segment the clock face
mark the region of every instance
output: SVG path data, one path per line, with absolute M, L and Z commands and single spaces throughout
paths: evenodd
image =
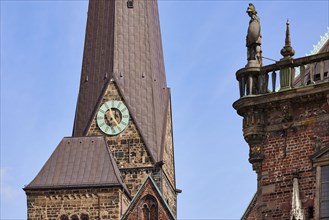
M 129 120 L 129 113 L 127 108 L 122 101 L 112 100 L 104 103 L 103 103 L 98 111 L 97 116 L 97 124 L 101 131 L 109 135 L 116 135 L 120 133 L 128 126 Z

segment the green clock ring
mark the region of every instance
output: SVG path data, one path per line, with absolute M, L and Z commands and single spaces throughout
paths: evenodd
M 101 131 L 109 135 L 116 135 L 120 133 L 128 126 L 129 120 L 129 112 L 123 101 L 112 100 L 110 101 L 106 101 L 106 102 L 102 104 L 97 113 L 97 124 Z

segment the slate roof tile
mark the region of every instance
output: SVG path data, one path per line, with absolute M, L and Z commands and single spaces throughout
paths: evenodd
M 69 137 L 63 138 L 53 153 L 38 174 L 30 184 L 25 187 L 25 190 L 50 189 L 80 187 L 114 186 L 122 186 L 127 193 L 128 191 L 121 178 L 119 170 L 110 152 L 109 152 L 107 144 L 103 136 L 97 136 L 95 137 Z

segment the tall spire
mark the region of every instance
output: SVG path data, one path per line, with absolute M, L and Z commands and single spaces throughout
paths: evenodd
M 136 122 L 137 127 L 146 144 L 153 159 L 156 162 L 160 161 L 160 153 L 163 142 L 168 107 L 169 105 L 169 89 L 167 88 L 163 57 L 157 1 L 136 1 L 90 0 L 89 5 L 85 43 L 80 86 L 73 131 L 73 136 L 77 137 L 86 135 L 88 130 L 101 103 L 106 90 L 111 80 L 114 81 L 125 103 L 129 110 L 131 118 Z
M 289 25 L 289 21 L 287 18 L 286 27 L 286 32 L 285 45 L 281 51 L 281 53 L 285 58 L 288 57 L 292 57 L 295 53 L 294 49 L 291 47 L 290 30 Z

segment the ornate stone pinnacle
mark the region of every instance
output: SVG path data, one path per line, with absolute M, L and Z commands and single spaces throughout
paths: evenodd
M 295 53 L 294 49 L 291 47 L 290 32 L 289 25 L 289 21 L 287 18 L 286 27 L 286 32 L 285 45 L 281 51 L 281 53 L 285 58 L 288 57 L 292 57 Z

